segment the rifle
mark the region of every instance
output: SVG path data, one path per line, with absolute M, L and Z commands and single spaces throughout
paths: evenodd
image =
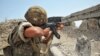
M 50 23 L 46 23 L 45 25 L 45 28 L 48 28 L 49 26 L 50 29 L 57 38 L 60 39 L 60 36 L 56 29 L 58 29 L 56 27 L 56 23 L 52 23 L 54 22 Z
M 66 22 L 61 22 L 61 18 L 63 17 L 51 17 L 49 18 L 48 19 L 48 23 L 46 23 L 45 22 L 44 27 L 47 28 L 49 27 L 50 29 L 57 38 L 58 39 L 60 39 L 60 35 L 57 31 L 57 26 L 58 28 L 60 23 L 64 25 L 65 26 L 67 26 Z

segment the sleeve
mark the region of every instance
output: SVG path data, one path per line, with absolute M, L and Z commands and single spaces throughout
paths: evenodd
M 13 46 L 14 45 L 15 46 L 20 44 L 24 42 L 27 42 L 31 39 L 26 39 L 23 34 L 25 27 L 33 26 L 30 24 L 32 23 L 27 22 L 23 22 L 19 24 L 12 30 L 13 31 L 9 34 L 8 39 L 8 43 Z

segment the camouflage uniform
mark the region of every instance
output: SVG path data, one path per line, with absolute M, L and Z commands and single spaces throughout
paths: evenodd
M 32 16 L 35 17 L 40 20 L 40 18 L 46 18 L 44 16 L 47 16 L 42 14 L 42 16 L 37 14 L 34 16 L 34 15 L 32 15 L 32 13 L 35 13 L 33 12 L 34 11 L 34 8 L 36 9 L 35 12 L 38 12 L 36 10 L 38 10 L 39 12 L 38 7 L 32 7 L 26 12 L 25 17 L 29 22 L 20 22 L 20 23 L 18 23 L 18 25 L 13 30 L 10 34 L 8 38 L 8 42 L 11 45 L 3 49 L 4 51 L 5 56 L 49 56 L 48 52 L 49 53 L 49 48 L 52 40 L 53 35 L 50 36 L 51 37 L 49 41 L 47 44 L 44 43 L 42 42 L 40 37 L 32 38 L 32 39 L 26 39 L 26 38 L 24 38 L 23 32 L 25 28 L 29 27 L 29 26 L 34 26 L 34 25 L 40 26 L 41 28 L 43 28 L 41 23 L 45 23 L 47 21 L 44 19 L 41 21 L 41 23 L 40 23 L 41 25 L 38 25 L 38 23 L 37 24 L 35 24 L 36 23 L 35 20 L 32 18 Z M 40 16 L 40 18 L 37 18 L 37 15 L 38 15 L 38 17 Z M 43 13 L 46 13 L 43 11 Z M 32 12 L 31 9 L 33 10 Z M 42 9 L 39 7 L 39 8 Z M 31 11 L 31 12 L 30 12 Z M 33 21 L 32 21 L 33 20 Z

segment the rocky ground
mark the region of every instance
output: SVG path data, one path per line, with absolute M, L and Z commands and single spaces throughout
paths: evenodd
M 85 33 L 82 33 L 87 31 L 82 31 L 78 29 L 77 29 L 74 27 L 68 26 L 70 27 L 68 27 L 64 29 L 60 32 L 59 32 L 61 35 L 61 39 L 59 40 L 55 38 L 53 40 L 53 44 L 52 42 L 53 46 L 52 44 L 51 49 L 52 47 L 56 47 L 56 50 L 57 48 L 60 52 L 61 53 L 63 54 L 55 55 L 56 56 L 60 56 L 58 55 L 63 56 L 100 56 L 100 40 L 96 40 L 100 38 L 95 37 L 93 36 L 97 35 L 94 31 L 94 34 L 89 34 L 89 32 L 84 34 Z M 56 54 L 55 51 L 54 53 Z M 86 34 L 88 35 L 85 35 Z
M 67 36 L 67 32 L 65 31 L 68 29 L 64 29 L 61 31 L 59 31 L 60 36 L 61 34 L 61 39 L 54 38 L 52 44 L 51 48 L 55 46 L 55 47 L 59 49 L 59 50 L 63 55 L 64 56 L 76 56 L 75 48 L 76 44 L 76 38 L 71 37 L 73 38 L 71 38 Z M 60 54 L 59 56 L 61 56 Z M 58 53 L 57 52 L 57 54 L 58 54 Z

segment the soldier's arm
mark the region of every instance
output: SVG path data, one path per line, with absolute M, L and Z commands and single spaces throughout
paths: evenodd
M 28 42 L 30 39 L 25 38 L 23 34 L 25 26 L 26 27 L 28 27 L 33 26 L 29 23 L 27 22 L 23 22 L 19 24 L 13 29 L 13 30 L 10 34 L 8 38 L 8 43 L 13 46 L 13 45 L 16 46 L 22 44 L 24 42 Z
M 48 29 L 46 29 L 42 30 L 41 28 L 37 27 L 33 27 L 30 23 L 26 22 L 23 23 L 20 23 L 19 25 L 15 27 L 9 36 L 8 39 L 9 44 L 12 45 L 16 46 L 21 44 L 21 43 L 30 41 L 31 39 L 31 38 L 44 36 L 44 38 L 45 36 L 47 40 L 50 34 L 48 34 L 50 30 Z
M 37 26 L 31 26 L 33 27 L 29 27 L 24 30 L 24 35 L 27 39 L 28 38 L 40 37 L 44 35 L 43 30 L 43 29 Z

